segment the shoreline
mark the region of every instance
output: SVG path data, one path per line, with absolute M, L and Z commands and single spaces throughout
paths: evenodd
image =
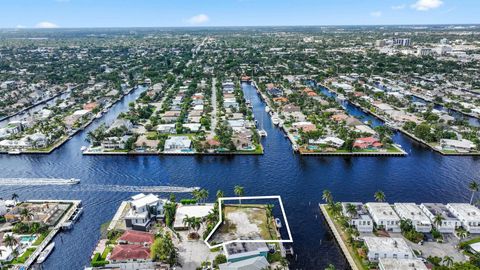
M 397 128 L 396 130 L 404 135 L 405 135 L 412 140 L 423 145 L 439 154 L 443 155 L 444 156 L 480 156 L 480 152 L 476 152 L 462 153 L 458 152 L 454 153 L 450 153 L 437 149 L 426 142 L 425 141 L 418 138 L 412 134 L 408 132 L 402 128 Z M 385 118 L 371 111 L 364 108 L 357 103 L 348 99 L 347 100 L 348 102 L 359 109 L 366 113 L 367 113 L 381 121 L 382 121 L 384 125 L 387 121 L 388 122 Z M 331 92 L 337 94 L 338 96 L 338 92 L 335 91 L 326 86 L 322 83 L 317 83 L 317 84 Z

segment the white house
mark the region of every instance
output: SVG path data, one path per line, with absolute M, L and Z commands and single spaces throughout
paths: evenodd
M 126 227 L 136 230 L 147 231 L 151 225 L 151 221 L 165 217 L 164 216 L 164 206 L 167 202 L 167 199 L 162 199 L 153 194 L 146 195 L 142 193 L 141 194 L 135 195 L 130 198 L 133 199 L 129 202 L 130 208 L 126 215 L 124 217 Z
M 460 220 L 462 227 L 466 230 L 471 233 L 480 233 L 480 209 L 472 205 L 465 203 L 447 203 L 447 208 Z
M 373 230 L 373 221 L 363 204 L 358 202 L 354 202 L 348 203 L 349 202 L 345 203 L 342 203 L 342 211 L 343 215 L 349 218 L 349 224 L 354 227 L 360 232 L 372 232 Z M 353 205 L 355 207 L 356 211 L 354 214 L 349 211 L 349 205 Z
M 191 149 L 191 147 L 192 141 L 186 136 L 170 136 L 165 142 L 164 148 L 164 152 L 180 152 Z
M 414 226 L 415 230 L 419 232 L 426 233 L 430 232 L 432 228 L 430 219 L 427 216 L 421 209 L 419 206 L 413 203 L 395 203 L 394 208 L 397 213 L 401 219 L 407 220 L 411 220 L 413 226 Z
M 400 232 L 400 218 L 395 212 L 391 206 L 387 203 L 381 203 L 367 203 L 366 206 L 369 212 L 377 227 L 385 229 L 387 231 L 396 232 Z
M 460 140 L 446 139 L 441 139 L 440 141 L 440 145 L 443 150 L 448 150 L 462 152 L 468 152 L 474 149 L 475 149 L 476 145 L 472 142 L 468 140 L 464 139 Z
M 424 263 L 419 259 L 401 259 L 403 260 L 395 259 L 385 259 L 381 258 L 378 265 L 380 270 L 428 270 L 428 269 Z
M 341 147 L 344 143 L 344 140 L 341 139 L 336 137 L 328 136 L 324 138 L 320 138 L 316 140 L 309 140 L 309 144 L 313 144 L 326 145 L 331 146 L 337 148 Z
M 414 258 L 414 254 L 404 239 L 400 238 L 374 237 L 365 237 L 363 238 L 368 251 L 367 256 L 369 260 L 375 262 L 381 259 L 399 259 L 397 260 L 406 259 L 410 259 Z
M 156 129 L 158 133 L 165 134 L 175 134 L 176 132 L 176 124 L 159 124 Z
M 430 220 L 432 224 L 439 232 L 444 233 L 454 233 L 455 229 L 461 226 L 461 223 L 445 205 L 440 203 L 421 203 L 420 207 Z M 442 218 L 441 224 L 435 224 L 435 217 L 439 214 Z

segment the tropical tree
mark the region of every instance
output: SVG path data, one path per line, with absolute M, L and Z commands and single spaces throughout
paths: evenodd
M 20 211 L 20 215 L 23 219 L 28 221 L 29 220 L 33 217 L 34 214 L 27 208 L 22 208 Z
M 151 247 L 151 256 L 152 260 L 164 262 L 169 264 L 173 266 L 177 263 L 178 257 L 178 253 L 171 239 L 170 235 L 167 233 L 162 236 L 157 238 Z
M 9 247 L 13 249 L 18 243 L 18 240 L 10 234 L 9 234 L 4 237 L 3 241 L 7 247 Z
M 338 217 L 340 215 L 342 208 L 341 203 L 339 202 L 335 203 L 332 203 L 330 206 L 330 211 L 332 212 L 333 216 Z
M 376 192 L 375 193 L 374 195 L 375 201 L 380 202 L 384 202 L 386 199 L 386 197 L 383 191 L 380 190 Z
M 217 200 L 218 199 L 224 197 L 224 192 L 222 190 L 218 190 L 216 193 Z
M 332 204 L 333 202 L 333 197 L 332 193 L 328 190 L 324 190 L 322 195 L 322 199 L 328 204 Z
M 469 183 L 468 187 L 471 192 L 472 192 L 470 202 L 470 204 L 472 204 L 475 193 L 479 191 L 479 184 L 475 181 L 473 181 Z
M 11 197 L 12 200 L 16 202 L 14 203 L 16 203 L 19 197 L 19 195 L 15 193 L 13 193 Z
M 354 205 L 350 203 L 348 203 L 346 207 L 346 210 L 350 217 L 350 219 L 354 217 L 357 213 L 357 207 Z
M 244 187 L 237 185 L 234 188 L 234 192 L 236 195 L 236 196 L 240 197 L 244 196 Z M 241 199 L 239 199 L 239 203 L 241 204 Z
M 209 195 L 209 193 L 206 189 L 202 189 L 198 192 L 200 193 L 200 197 L 203 202 L 205 202 Z
M 453 257 L 449 256 L 445 256 L 442 261 L 444 265 L 448 267 L 452 267 L 454 262 L 453 259 Z
M 437 229 L 440 225 L 441 227 L 441 225 L 444 220 L 444 218 L 441 214 L 437 213 L 434 217 L 433 223 L 437 226 Z

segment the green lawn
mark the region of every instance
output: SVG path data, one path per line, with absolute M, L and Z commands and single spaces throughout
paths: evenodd
M 36 249 L 37 248 L 28 248 L 22 255 L 16 258 L 12 261 L 12 264 L 21 264 L 25 262 Z
M 39 235 L 32 245 L 35 246 L 36 246 L 40 245 L 50 232 L 50 230 L 47 231 Z

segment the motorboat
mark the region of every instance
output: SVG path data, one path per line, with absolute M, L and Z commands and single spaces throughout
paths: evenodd
M 15 150 L 8 151 L 8 154 L 13 155 L 20 155 L 21 153 L 22 152 L 18 149 L 13 149 Z
M 269 106 L 265 106 L 265 112 L 268 112 L 266 113 L 270 112 L 270 110 Z
M 282 226 L 281 220 L 279 218 L 275 218 L 275 223 L 277 228 L 281 228 Z
M 272 117 L 272 123 L 275 125 L 279 125 L 280 121 L 279 117 L 275 115 L 273 116 Z
M 258 131 L 259 135 L 262 137 L 267 137 L 268 135 L 266 131 L 262 129 Z
M 55 246 L 55 244 L 56 243 L 52 242 L 41 252 L 37 260 L 37 263 L 41 264 L 42 263 L 46 260 L 53 250 Z
M 79 149 L 83 152 L 86 150 L 87 150 L 88 147 L 87 146 L 83 146 Z

